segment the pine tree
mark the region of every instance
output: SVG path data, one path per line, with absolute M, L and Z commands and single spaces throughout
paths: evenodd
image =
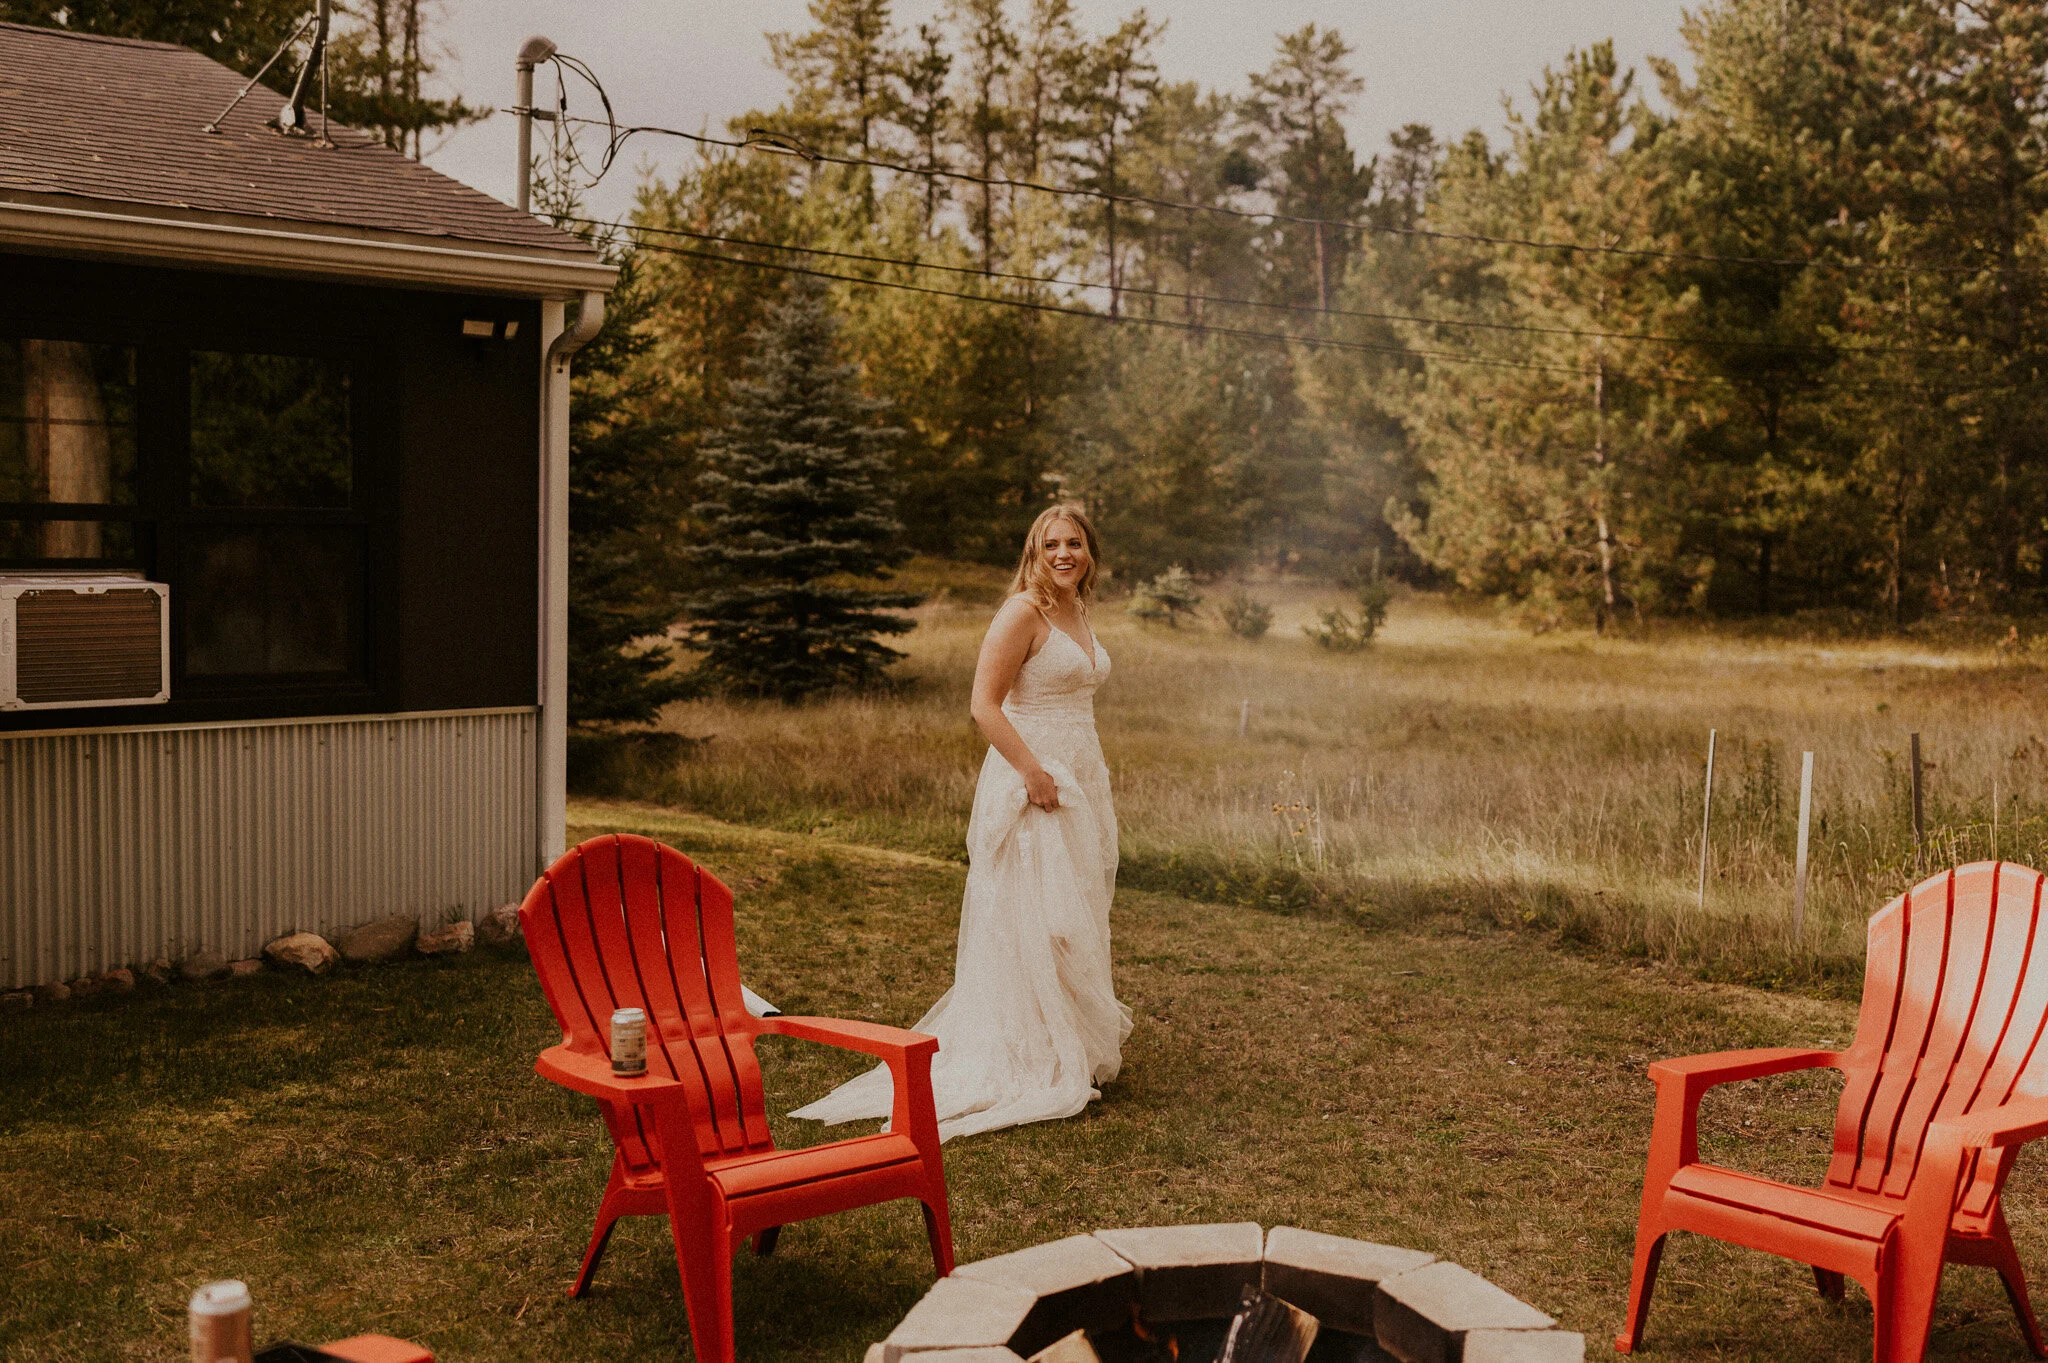
M 586 727 L 650 722 L 666 704 L 691 692 L 693 680 L 671 674 L 675 656 L 665 637 L 681 611 L 679 543 L 689 457 L 673 403 L 646 357 L 656 341 L 646 323 L 663 300 L 645 276 L 642 258 L 576 224 L 584 207 L 575 195 L 544 177 L 536 185 L 536 202 L 558 227 L 591 240 L 620 270 L 597 335 L 578 353 L 571 380 L 569 507 L 568 701 L 571 724 Z
M 1152 53 L 1165 28 L 1140 8 L 1113 33 L 1072 53 L 1067 85 L 1073 96 L 1073 119 L 1063 130 L 1071 138 L 1066 158 L 1075 173 L 1074 186 L 1105 196 L 1098 211 L 1102 225 L 1108 289 L 1108 312 L 1113 318 L 1121 313 L 1120 289 L 1128 242 L 1120 246 L 1120 220 L 1126 239 L 1131 231 L 1128 207 L 1120 214 L 1120 197 L 1130 193 L 1125 161 L 1149 103 L 1158 88 L 1157 69 Z
M 853 367 L 838 360 L 837 320 L 823 282 L 795 275 L 752 339 L 746 379 L 734 384 L 726 424 L 703 450 L 705 499 L 692 510 L 708 529 L 708 540 L 690 553 L 713 584 L 690 601 L 690 644 L 703 652 L 702 672 L 737 692 L 792 701 L 830 686 L 872 684 L 900 654 L 876 637 L 908 632 L 913 622 L 889 612 L 917 604 L 918 596 L 848 584 L 846 578 L 886 578 L 909 554 L 887 490 L 885 448 L 900 433 L 872 422 L 883 404 L 856 392 Z
M 331 113 L 340 123 L 377 132 L 388 145 L 419 158 L 424 134 L 455 130 L 488 116 L 492 110 L 467 104 L 461 97 L 437 98 L 423 93 L 423 81 L 436 74 L 431 26 L 438 17 L 433 0 L 363 0 L 359 3 L 336 4 L 328 51 Z M 0 0 L 0 20 L 64 28 L 77 32 L 169 42 L 187 46 L 246 74 L 263 69 L 311 8 L 301 0 Z M 304 36 L 263 77 L 274 92 L 290 90 L 310 46 Z
M 676 575 L 684 453 L 646 370 L 633 362 L 651 343 L 637 325 L 651 308 L 653 295 L 638 278 L 637 260 L 627 256 L 607 307 L 605 325 L 580 353 L 572 378 L 568 648 L 570 718 L 579 725 L 653 721 L 661 706 L 688 693 L 689 680 L 668 674 L 675 658 L 663 638 L 680 611 Z
M 1373 174 L 1372 164 L 1358 165 L 1340 121 L 1365 85 L 1347 64 L 1353 50 L 1334 29 L 1319 32 L 1313 23 L 1280 38 L 1278 54 L 1267 72 L 1250 74 L 1252 94 L 1244 109 L 1248 119 L 1264 131 L 1270 163 L 1281 172 L 1282 183 L 1274 190 L 1277 209 L 1290 217 L 1342 221 L 1357 217 L 1368 200 Z M 1312 223 L 1287 223 L 1279 226 L 1279 254 L 1289 262 L 1291 276 L 1311 281 L 1306 291 L 1281 286 L 1282 299 L 1328 308 L 1343 278 L 1351 242 L 1349 233 L 1333 233 Z

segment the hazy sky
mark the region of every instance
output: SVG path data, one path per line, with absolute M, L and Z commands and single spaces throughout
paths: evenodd
M 1502 92 L 1524 99 L 1529 83 L 1570 48 L 1612 37 L 1622 63 L 1642 67 L 1645 54 L 1682 57 L 1678 35 L 1683 0 L 1157 0 L 1147 8 L 1168 25 L 1158 56 L 1162 76 L 1242 92 L 1246 73 L 1269 64 L 1275 34 L 1310 22 L 1339 30 L 1354 47 L 1365 90 L 1347 123 L 1354 142 L 1366 155 L 1382 147 L 1387 132 L 1411 120 L 1429 124 L 1446 138 L 1476 126 L 1498 133 Z M 806 0 L 444 0 L 438 31 L 451 51 L 441 63 L 446 82 L 469 98 L 499 107 L 513 104 L 513 57 L 524 35 L 541 32 L 595 68 L 623 120 L 721 132 L 728 116 L 780 102 L 783 86 L 768 62 L 764 32 L 806 27 Z M 453 136 L 428 157 L 432 165 L 502 198 L 511 198 L 516 160 L 513 119 L 503 113 Z M 636 139 L 606 183 L 590 196 L 591 206 L 609 213 L 625 209 L 641 166 L 676 164 L 676 140 Z M 1104 32 L 1135 6 L 1128 0 L 1078 0 L 1077 7 L 1091 32 Z M 941 9 L 944 0 L 897 0 L 895 17 L 907 29 Z

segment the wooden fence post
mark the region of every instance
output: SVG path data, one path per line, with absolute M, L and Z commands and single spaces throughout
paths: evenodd
M 1792 927 L 1792 933 L 1795 943 L 1802 939 L 1807 887 L 1810 821 L 1814 753 L 1808 751 L 1803 754 L 1800 788 Z
M 1238 737 L 1243 740 L 1247 734 L 1250 706 L 1249 698 L 1241 701 Z

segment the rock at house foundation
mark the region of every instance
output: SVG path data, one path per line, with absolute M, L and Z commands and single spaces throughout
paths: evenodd
M 99 979 L 87 976 L 71 981 L 68 985 L 71 998 L 77 1000 L 91 997 L 101 992 L 102 986 Z
M 297 932 L 274 939 L 263 948 L 263 956 L 280 969 L 299 969 L 316 976 L 330 969 L 339 958 L 335 948 L 319 935 L 309 932 Z
M 174 974 L 171 962 L 164 958 L 156 958 L 143 968 L 142 977 L 151 983 L 160 986 L 167 986 L 173 981 Z
M 69 986 L 61 982 L 54 981 L 35 987 L 34 996 L 36 1001 L 47 1005 L 68 1002 L 72 996 Z
M 138 985 L 135 973 L 126 967 L 112 969 L 99 977 L 99 984 L 104 991 L 114 993 L 132 993 Z
M 230 963 L 230 973 L 233 978 L 246 978 L 262 972 L 264 964 L 260 958 L 247 958 Z
M 196 982 L 206 981 L 226 976 L 229 972 L 229 965 L 223 954 L 206 949 L 186 958 L 179 964 L 179 972 L 185 980 Z
M 396 959 L 410 948 L 418 932 L 418 918 L 406 915 L 393 915 L 358 927 L 343 935 L 336 944 L 343 959 L 355 964 L 374 964 Z
M 475 939 L 475 926 L 466 920 L 458 920 L 432 932 L 421 933 L 415 943 L 416 949 L 423 955 L 454 954 L 469 951 Z
M 475 939 L 478 944 L 488 946 L 502 946 L 516 940 L 520 935 L 517 904 L 508 903 L 493 909 L 475 924 Z
M 32 1008 L 34 1001 L 34 992 L 24 989 L 0 993 L 0 1012 L 25 1012 Z

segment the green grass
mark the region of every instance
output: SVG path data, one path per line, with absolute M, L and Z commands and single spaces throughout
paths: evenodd
M 182 1302 L 196 1282 L 231 1273 L 251 1282 L 261 1338 L 322 1339 L 369 1329 L 427 1341 L 449 1363 L 681 1356 L 688 1332 L 662 1223 L 626 1222 L 588 1300 L 563 1299 L 603 1184 L 610 1152 L 591 1105 L 532 1076 L 531 1058 L 556 1036 L 526 961 L 514 951 L 302 979 L 275 975 L 7 1016 L 0 1032 L 0 1358 L 182 1359 Z M 961 1140 L 946 1148 L 961 1258 L 977 1258 L 1092 1227 L 1219 1220 L 1290 1223 L 1437 1251 L 1482 1272 L 1589 1335 L 1589 1357 L 1601 1357 L 1619 1317 L 1650 1115 L 1649 1058 L 1725 1047 L 1846 1041 L 1854 1019 L 1846 1003 L 1701 983 L 1670 967 L 1560 951 L 1547 934 L 1456 926 L 1369 931 L 1335 913 L 1271 914 L 1147 891 L 1124 891 L 1115 910 L 1117 987 L 1138 1015 L 1121 1076 L 1083 1117 Z M 958 865 L 782 830 L 731 827 L 657 809 L 580 804 L 573 834 L 636 828 L 687 847 L 736 886 L 747 980 L 787 1009 L 909 1023 L 948 983 L 962 874 Z M 917 1210 L 905 1203 L 792 1227 L 773 1259 L 742 1261 L 736 1277 L 739 1354 L 750 1363 L 856 1359 L 927 1287 L 930 1269 Z M 1870 1346 L 1868 1302 L 1823 1303 L 1800 1266 L 1683 1237 L 1672 1246 L 1646 1359 L 1863 1360 Z M 1819 1176 L 1836 1089 L 1829 1076 L 1808 1075 L 1715 1091 L 1706 1108 L 1708 1157 L 1797 1179 Z M 1950 1272 L 1930 1356 L 1994 1361 L 2025 1356 L 1995 1280 L 1981 1270 Z M 779 1041 L 763 1047 L 777 1139 L 808 1144 L 824 1133 L 778 1115 L 859 1069 L 859 1058 Z M 2048 1205 L 2031 1155 L 2016 1174 L 2006 1202 L 2027 1262 L 2048 1265 Z

